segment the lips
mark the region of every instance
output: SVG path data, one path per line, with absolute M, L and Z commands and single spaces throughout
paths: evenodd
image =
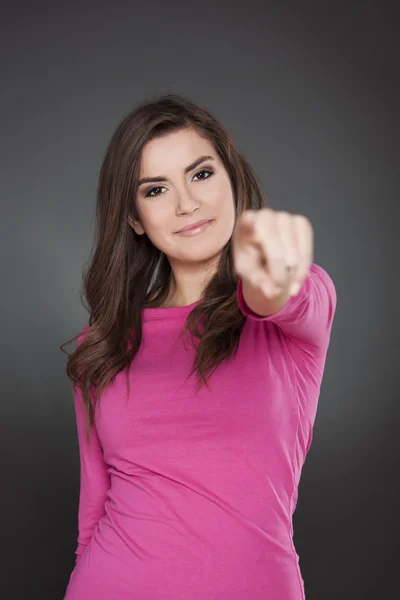
M 178 231 L 175 233 L 179 233 L 183 231 L 188 231 L 196 228 L 201 226 L 202 225 L 211 221 L 211 219 L 202 219 L 204 220 L 199 220 L 199 221 L 193 224 L 188 225 L 182 228 Z

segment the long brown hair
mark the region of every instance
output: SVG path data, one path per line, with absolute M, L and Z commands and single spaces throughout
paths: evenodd
M 128 369 L 139 349 L 142 338 L 142 311 L 145 306 L 159 306 L 167 297 L 171 280 L 171 267 L 163 252 L 154 246 L 146 235 L 137 235 L 128 223 L 128 216 L 138 219 L 135 201 L 140 173 L 141 154 L 146 142 L 177 130 L 192 128 L 212 143 L 230 177 L 236 208 L 236 219 L 246 209 L 259 209 L 266 204 L 254 170 L 237 148 L 226 130 L 207 109 L 179 95 L 168 94 L 151 101 L 143 102 L 122 119 L 109 143 L 100 172 L 97 194 L 95 238 L 88 267 L 83 274 L 84 295 L 90 315 L 89 326 L 59 347 L 64 352 L 63 346 L 78 338 L 77 348 L 68 356 L 66 372 L 73 384 L 80 387 L 87 415 L 87 440 L 94 421 L 94 406 L 103 391 L 119 372 L 126 369 L 129 390 Z M 221 252 L 217 270 L 205 289 L 200 303 L 196 305 L 187 318 L 182 333 L 189 331 L 196 350 L 191 376 L 196 371 L 198 383 L 207 385 L 207 380 L 222 361 L 230 359 L 236 352 L 244 322 L 244 318 L 236 301 L 237 276 L 234 270 L 230 239 Z

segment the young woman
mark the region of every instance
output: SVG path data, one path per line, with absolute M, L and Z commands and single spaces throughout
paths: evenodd
M 122 120 L 111 140 L 101 170 L 98 191 L 96 245 L 84 282 L 91 318 L 78 336 L 77 347 L 68 360 L 67 373 L 73 382 L 80 456 L 80 491 L 76 559 L 64 600 L 301 600 L 306 596 L 294 545 L 292 521 L 302 467 L 310 445 L 336 304 L 335 286 L 325 270 L 313 262 L 313 230 L 308 218 L 265 207 L 255 173 L 220 123 L 205 109 L 178 95 L 168 95 L 140 105 Z

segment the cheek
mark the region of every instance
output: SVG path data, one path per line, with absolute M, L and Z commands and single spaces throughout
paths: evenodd
M 233 204 L 233 198 L 232 189 L 230 184 L 230 180 L 225 178 L 221 178 L 215 181 L 215 185 L 211 191 L 209 198 L 210 204 L 216 209 L 219 214 L 224 214 L 232 208 Z
M 163 229 L 163 225 L 164 225 L 167 218 L 167 209 L 166 205 L 158 202 L 159 203 L 150 204 L 145 207 L 141 209 L 141 221 L 146 231 L 157 234 L 157 230 Z
M 224 217 L 229 222 L 235 218 L 235 206 L 233 192 L 230 181 L 226 181 L 221 187 L 219 192 L 219 196 L 220 212 Z
M 214 214 L 218 222 L 218 233 L 217 235 L 219 242 L 226 243 L 232 235 L 235 224 L 236 212 L 233 191 L 229 180 L 220 183 L 213 197 L 211 209 L 211 214 Z

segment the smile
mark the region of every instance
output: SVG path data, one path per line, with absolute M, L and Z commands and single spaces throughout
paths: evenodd
M 196 226 L 196 225 L 193 226 L 187 229 L 184 229 L 175 233 L 177 235 L 185 237 L 190 237 L 201 234 L 203 232 L 215 221 L 213 220 L 209 220 L 204 222 L 203 222 Z

